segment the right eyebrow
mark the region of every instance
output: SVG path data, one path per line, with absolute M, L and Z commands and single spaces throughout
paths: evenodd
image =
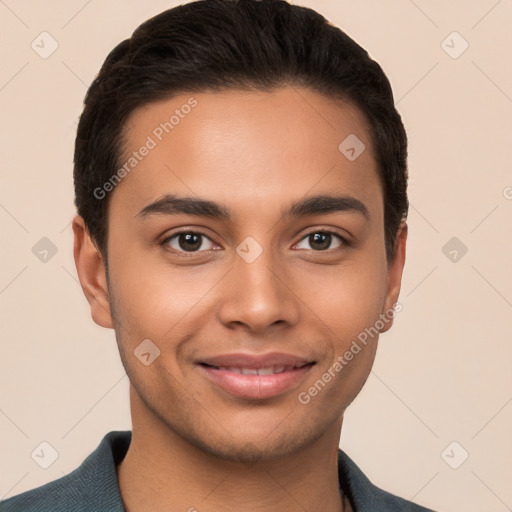
M 147 205 L 138 213 L 136 217 L 142 220 L 154 215 L 166 215 L 187 214 L 208 217 L 214 219 L 231 220 L 231 216 L 229 210 L 224 206 L 212 201 L 204 199 L 192 197 L 178 197 L 177 195 L 167 194 L 166 195 Z

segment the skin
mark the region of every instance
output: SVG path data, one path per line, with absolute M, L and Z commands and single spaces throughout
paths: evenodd
M 127 511 L 166 510 L 251 511 L 342 510 L 336 462 L 344 411 L 361 389 L 368 376 L 375 358 L 377 335 L 307 405 L 298 402 L 298 393 L 308 390 L 365 329 L 372 325 L 398 301 L 405 256 L 407 227 L 404 222 L 397 232 L 394 261 L 385 261 L 383 192 L 368 128 L 362 113 L 353 105 L 332 100 L 310 90 L 286 87 L 267 92 L 193 93 L 198 105 L 111 192 L 108 222 L 108 284 L 103 260 L 80 215 L 74 218 L 75 260 L 80 281 L 91 308 L 92 319 L 100 326 L 114 328 L 122 359 L 129 377 L 133 435 L 129 451 L 117 470 L 121 493 Z M 197 363 L 200 358 L 234 352 L 284 352 L 316 361 L 299 384 L 276 397 L 261 401 L 233 397 L 205 378 Z M 126 124 L 126 155 L 140 147 L 156 127 L 193 95 L 184 94 L 136 109 Z M 137 213 L 165 194 L 199 197 L 221 203 L 233 213 L 230 221 L 185 214 L 155 214 L 141 220 Z M 350 195 L 366 205 L 370 219 L 356 211 L 340 211 L 281 219 L 281 213 L 291 202 L 316 195 Z M 337 148 L 349 134 L 356 134 L 367 148 L 355 161 L 349 161 Z M 162 243 L 179 230 L 205 233 L 200 251 L 187 251 L 177 237 Z M 235 250 L 248 235 L 254 238 L 264 251 L 254 262 L 248 264 Z M 160 356 L 146 367 L 133 352 L 144 339 L 150 339 L 161 350 Z M 330 228 L 347 240 L 348 246 L 334 235 L 326 249 L 306 236 Z M 389 321 L 380 332 L 392 327 Z

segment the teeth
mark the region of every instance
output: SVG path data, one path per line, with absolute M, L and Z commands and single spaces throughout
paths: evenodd
M 241 369 L 241 374 L 246 375 L 256 375 L 258 374 L 258 370 L 256 369 Z
M 258 374 L 261 375 L 271 375 L 275 373 L 276 373 L 274 368 L 270 367 L 268 368 L 262 368 L 257 370 Z
M 294 369 L 294 366 L 276 366 L 274 367 L 270 367 L 257 369 L 251 368 L 225 367 L 218 367 L 219 370 L 224 370 L 229 371 L 235 373 L 246 375 L 270 375 L 282 373 L 285 371 L 290 371 Z

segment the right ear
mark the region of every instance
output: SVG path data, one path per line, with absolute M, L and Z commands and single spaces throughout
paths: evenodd
M 102 255 L 91 238 L 89 231 L 82 217 L 77 214 L 72 221 L 72 225 L 74 236 L 74 259 L 80 283 L 83 291 L 89 303 L 91 310 L 91 315 L 95 323 L 106 328 L 113 328 L 113 323 L 110 306 L 108 289 L 105 268 Z

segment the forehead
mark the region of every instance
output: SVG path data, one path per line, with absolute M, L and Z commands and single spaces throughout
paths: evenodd
M 112 201 L 142 208 L 145 204 L 166 193 L 215 198 L 219 202 L 229 203 L 234 207 L 245 207 L 251 202 L 260 206 L 315 193 L 333 192 L 354 195 L 381 208 L 380 185 L 370 133 L 364 116 L 360 110 L 350 103 L 332 100 L 308 89 L 287 86 L 267 92 L 255 91 L 238 91 L 183 93 L 166 100 L 148 104 L 135 110 L 126 122 L 124 131 L 125 149 L 120 166 L 131 160 L 134 165 L 116 188 Z

